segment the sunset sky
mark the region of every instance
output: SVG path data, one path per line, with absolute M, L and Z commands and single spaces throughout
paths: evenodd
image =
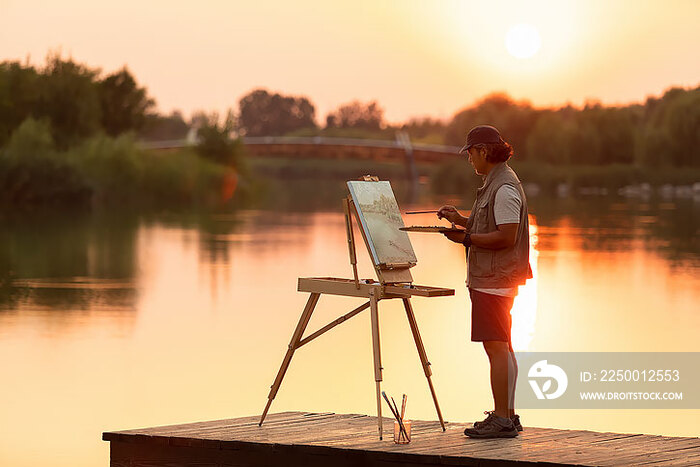
M 0 60 L 25 60 L 29 55 L 31 63 L 42 64 L 48 51 L 59 49 L 79 62 L 111 72 L 126 64 L 140 83 L 146 86 L 163 113 L 179 108 L 187 115 L 196 110 L 220 111 L 237 106 L 238 99 L 253 88 L 262 87 L 287 94 L 308 96 L 316 106 L 318 120 L 339 105 L 354 99 L 379 101 L 389 122 L 424 115 L 446 118 L 490 92 L 505 91 L 517 100 L 526 99 L 538 106 L 580 105 L 591 98 L 607 104 L 641 102 L 649 95 L 659 95 L 670 86 L 695 86 L 700 84 L 700 0 L 522 1 L 388 1 L 376 0 L 328 1 L 232 1 L 122 0 L 114 3 L 95 0 L 0 0 Z M 535 53 L 527 59 L 516 56 Z

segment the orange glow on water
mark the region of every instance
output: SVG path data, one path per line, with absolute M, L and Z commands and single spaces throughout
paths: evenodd
M 210 218 L 211 230 L 157 223 L 135 226 L 130 261 L 134 261 L 133 276 L 118 281 L 62 282 L 56 302 L 28 298 L 0 312 L 0 366 L 3 370 L 0 398 L 5 401 L 0 428 L 0 463 L 21 467 L 38 465 L 87 466 L 106 462 L 110 449 L 99 437 L 102 431 L 259 414 L 307 297 L 295 290 L 298 276 L 351 277 L 342 212 L 287 213 L 250 211 Z M 544 224 L 542 216 L 530 218 L 532 279 L 521 289 L 513 310 L 513 343 L 517 351 L 696 351 L 700 320 L 696 310 L 700 295 L 696 265 L 678 266 L 648 247 L 634 228 L 625 231 L 630 241 L 616 240 L 614 249 L 589 243 L 592 236 L 607 238 L 624 232 L 617 227 L 590 229 L 578 227 L 566 216 Z M 419 263 L 412 271 L 416 284 L 455 288 L 455 296 L 412 300 L 416 316 L 433 372 L 433 380 L 443 413 L 448 420 L 473 420 L 492 407 L 488 363 L 482 346 L 470 341 L 470 304 L 464 281 L 467 274 L 463 247 L 434 234 L 414 234 L 411 238 Z M 364 312 L 297 351 L 272 409 L 372 414 L 375 406 L 369 314 Z M 404 311 L 398 300 L 380 301 L 380 322 L 385 391 L 409 394 L 411 419 L 435 419 L 435 412 Z M 532 410 L 520 413 L 530 426 L 693 436 L 697 431 L 695 411 L 673 412 L 655 411 L 652 421 L 648 411 L 554 411 Z M 362 303 L 359 298 L 323 297 L 308 327 L 308 334 Z M 368 256 L 360 242 L 358 250 L 360 278 L 374 277 Z M 61 279 L 35 278 L 25 283 L 35 295 Z M 95 291 L 119 287 L 130 292 L 107 301 Z M 90 258 L 99 258 L 105 251 L 90 243 Z M 416 217 L 416 224 L 434 224 L 435 216 Z
M 512 320 L 511 337 L 513 347 L 515 351 L 525 351 L 530 350 L 529 347 L 535 332 L 535 324 L 537 312 L 538 272 L 538 260 L 539 252 L 537 243 L 538 235 L 538 229 L 534 216 L 530 215 L 530 222 L 529 226 L 530 238 L 530 263 L 533 274 L 533 278 L 529 279 L 524 286 L 519 287 L 518 295 L 515 299 L 511 312 Z

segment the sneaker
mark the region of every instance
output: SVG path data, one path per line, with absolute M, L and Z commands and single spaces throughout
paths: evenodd
M 479 423 L 478 427 L 467 428 L 463 431 L 465 435 L 472 438 L 512 438 L 517 436 L 518 432 L 511 419 L 499 417 L 494 414 L 490 414 L 484 421 Z
M 513 424 L 517 431 L 519 432 L 523 431 L 523 427 L 520 421 L 520 419 L 519 415 L 515 414 L 514 415 L 510 417 Z
M 517 431 L 519 432 L 523 431 L 523 428 L 520 419 L 519 415 L 516 414 L 510 417 Z M 486 420 L 474 422 L 473 427 L 478 428 L 482 424 L 488 421 L 494 415 L 494 411 L 486 411 L 483 413 L 487 415 Z
M 484 414 L 488 416 L 483 420 L 481 421 L 477 421 L 473 423 L 473 428 L 479 428 L 479 426 L 487 422 L 494 416 L 495 416 L 495 411 L 484 411 Z

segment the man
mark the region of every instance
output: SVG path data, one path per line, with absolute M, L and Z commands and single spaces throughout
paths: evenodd
M 464 244 L 467 251 L 468 274 L 467 283 L 472 304 L 471 341 L 482 342 L 490 363 L 490 379 L 494 402 L 494 410 L 485 412 L 487 418 L 464 431 L 467 436 L 475 438 L 514 437 L 523 429 L 514 410 L 514 395 L 518 369 L 511 342 L 511 310 L 519 285 L 523 285 L 532 275 L 529 263 L 529 238 L 527 202 L 519 179 L 507 163 L 513 152 L 512 147 L 502 139 L 497 129 L 486 124 L 471 128 L 466 139 L 466 145 L 459 151 L 466 154 L 476 173 L 484 177 L 483 186 L 477 190 L 476 200 L 468 218 L 461 215 L 454 206 L 447 205 L 440 208 L 437 215 L 465 228 L 467 233 L 455 232 L 444 233 L 451 241 Z

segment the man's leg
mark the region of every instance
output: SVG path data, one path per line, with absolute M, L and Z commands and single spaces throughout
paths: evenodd
M 509 342 L 501 341 L 484 341 L 483 345 L 490 361 L 490 374 L 492 393 L 494 398 L 495 408 L 495 414 L 504 418 L 510 418 L 512 405 L 511 401 L 509 374 L 512 368 L 511 353 Z
M 509 402 L 509 409 L 508 413 L 511 418 L 515 413 L 515 402 L 514 404 L 516 385 L 518 373 L 518 367 L 511 341 L 509 344 L 509 389 L 510 393 Z

